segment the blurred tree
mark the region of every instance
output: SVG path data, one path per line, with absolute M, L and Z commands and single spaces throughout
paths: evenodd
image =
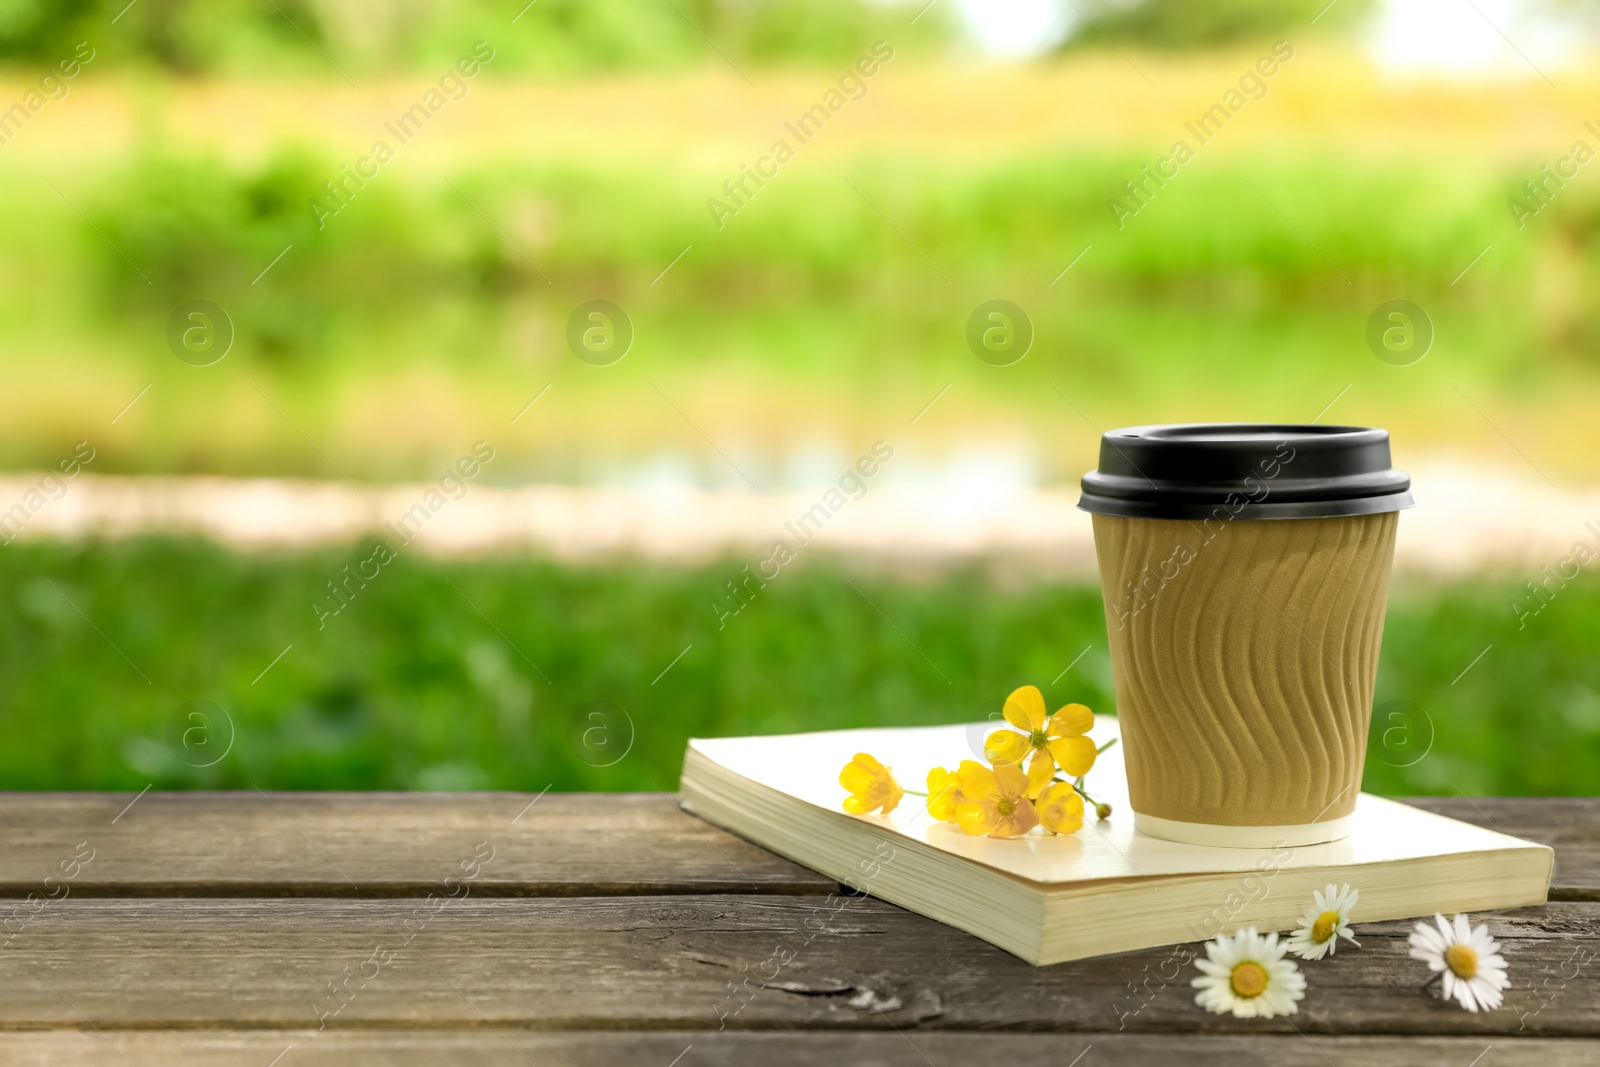
M 1198 0 L 1070 0 L 1082 19 L 1063 44 L 1063 49 L 1101 45 L 1107 41 L 1136 43 L 1154 48 L 1175 49 L 1212 47 L 1282 36 L 1299 30 L 1348 30 L 1362 23 L 1376 8 L 1375 0 Z
M 958 33 L 953 15 L 937 9 L 912 24 L 908 5 L 860 0 L 543 0 L 523 7 L 525 0 L 371 0 L 357 5 L 340 0 L 137 0 L 0 0 L 0 64 L 53 65 L 83 40 L 95 46 L 97 68 L 121 64 L 146 64 L 185 74 L 331 74 L 330 65 L 350 74 L 433 69 L 450 64 L 479 39 L 496 49 L 495 69 L 548 74 L 674 68 L 706 63 L 850 63 L 881 38 L 900 46 L 936 47 L 951 42 Z
M 210 4 L 191 0 L 143 0 L 133 5 L 124 0 L 0 0 L 0 60 L 31 65 L 52 65 L 72 55 L 78 42 L 88 42 L 95 50 L 95 62 L 103 66 L 136 58 L 180 73 L 193 74 L 216 69 L 243 52 L 276 54 L 307 52 L 326 43 L 319 20 L 303 0 L 278 0 L 277 10 L 238 0 L 215 0 Z

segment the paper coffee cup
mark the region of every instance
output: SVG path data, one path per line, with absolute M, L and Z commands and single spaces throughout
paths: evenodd
M 1398 513 L 1413 504 L 1408 476 L 1391 468 L 1387 432 L 1357 427 L 1259 424 L 1193 424 L 1119 429 L 1103 435 L 1099 468 L 1084 477 L 1080 507 L 1092 513 L 1135 828 L 1150 835 L 1197 844 L 1249 847 L 1310 844 L 1345 837 L 1360 788 Z

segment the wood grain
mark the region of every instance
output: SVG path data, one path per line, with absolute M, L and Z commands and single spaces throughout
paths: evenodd
M 1312 992 L 1293 1019 L 1243 1020 L 1206 1014 L 1196 1007 L 1188 981 L 1196 972 L 1183 953 L 1163 948 L 1036 969 L 977 939 L 873 899 L 769 895 L 460 899 L 419 914 L 410 936 L 399 924 L 420 902 L 389 900 L 68 899 L 47 904 L 0 954 L 0 1028 L 305 1028 L 474 1028 L 488 1025 L 548 1030 L 665 1029 L 1041 1030 L 1070 1032 L 1339 1033 L 1600 1037 L 1600 904 L 1555 904 L 1486 916 L 1492 934 L 1501 939 L 1515 985 L 1501 1011 L 1475 1015 L 1430 999 L 1420 990 L 1427 971 L 1407 956 L 1408 923 L 1358 925 L 1361 947 L 1306 967 Z M 327 989 L 354 971 L 371 977 L 347 984 L 345 1001 Z M 368 965 L 382 947 L 400 950 L 386 965 Z
M 1440 1065 L 1496 1067 L 1590 1067 L 1600 1060 L 1600 1041 L 1524 1039 L 1491 1041 L 1481 1038 L 1260 1035 L 1097 1035 L 933 1033 L 633 1032 L 553 1033 L 481 1028 L 467 1031 L 344 1032 L 288 1031 L 63 1031 L 0 1035 L 0 1058 L 9 1063 L 41 1063 L 56 1067 L 100 1067 L 127 1062 L 168 1067 L 264 1067 L 282 1053 L 276 1067 L 335 1067 L 379 1063 L 392 1067 L 437 1067 L 441 1064 L 470 1063 L 477 1067 L 564 1067 L 630 1065 L 638 1067 L 813 1067 L 817 1064 L 871 1064 L 875 1067 L 926 1067 L 930 1064 L 1004 1063 L 1008 1067 L 1065 1067 L 1082 1053 L 1081 1067 L 1182 1064 L 1186 1067 L 1246 1067 L 1255 1063 L 1284 1067 L 1436 1067 Z
M 477 895 L 577 896 L 640 893 L 829 893 L 835 883 L 684 813 L 661 794 L 544 794 L 501 793 L 446 794 L 150 792 L 126 809 L 134 794 L 0 794 L 0 897 L 42 893 L 43 879 L 87 841 L 95 856 L 69 885 L 73 896 L 306 896 L 391 897 L 425 895 L 480 841 L 491 841 L 497 853 L 474 887 Z M 1600 798 L 1461 798 L 1404 798 L 1406 802 L 1556 847 L 1552 900 L 1600 900 Z
M 1312 993 L 1294 1018 L 1261 1023 L 1207 1015 L 1193 1005 L 1187 953 L 1161 949 L 1035 969 L 973 938 L 873 899 L 837 897 L 833 883 L 688 816 L 657 795 L 152 793 L 146 795 L 0 794 L 0 895 L 0 920 L 0 1062 L 248 1067 L 472 1062 L 489 1066 L 638 1063 L 646 1067 L 869 1062 L 894 1067 L 1001 1059 L 1013 1067 L 1145 1064 L 1399 1065 L 1443 1063 L 1554 1067 L 1600 1062 L 1600 903 L 1600 858 L 1600 799 L 1416 798 L 1416 805 L 1556 847 L 1555 904 L 1483 917 L 1503 943 L 1514 983 L 1502 1010 L 1474 1016 L 1419 993 L 1424 970 L 1406 954 L 1407 923 L 1357 924 L 1362 947 L 1306 967 Z M 361 979 L 379 946 L 396 954 Z M 344 980 L 344 1004 L 327 987 Z
M 828 893 L 836 883 L 680 811 L 673 797 L 661 794 L 367 793 L 270 793 L 242 791 L 128 794 L 0 794 L 0 897 L 45 894 L 44 879 L 74 857 L 85 841 L 94 852 L 67 887 L 72 896 L 313 896 L 380 897 L 420 896 L 434 890 L 484 840 L 496 851 L 473 887 L 477 895 L 567 896 L 624 893 Z

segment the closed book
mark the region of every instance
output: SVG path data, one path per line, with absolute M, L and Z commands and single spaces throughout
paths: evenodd
M 978 936 L 1036 965 L 1203 939 L 1251 925 L 1260 930 L 1292 930 L 1319 888 L 1347 882 L 1361 892 L 1352 920 L 1357 923 L 1532 905 L 1546 901 L 1553 864 L 1551 848 L 1365 793 L 1358 797 L 1349 837 L 1315 846 L 1238 848 L 1182 844 L 1134 831 L 1119 744 L 1101 753 L 1084 787 L 1113 808 L 1109 819 L 1099 820 L 1090 805 L 1080 831 L 1053 836 L 1040 829 L 1012 839 L 972 836 L 929 815 L 922 798 L 908 794 L 890 815 L 854 815 L 843 812 L 839 771 L 858 752 L 870 753 L 890 768 L 902 786 L 923 790 L 929 769 L 981 758 L 982 742 L 995 723 L 927 727 L 878 728 L 689 741 L 680 787 L 682 806 L 710 822 L 849 886 Z M 1091 736 L 1099 743 L 1116 736 L 1116 718 L 1099 716 Z

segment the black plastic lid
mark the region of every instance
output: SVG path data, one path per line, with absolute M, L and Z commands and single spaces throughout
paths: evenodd
M 1382 429 L 1310 424 L 1201 423 L 1130 427 L 1103 434 L 1098 469 L 1083 476 L 1079 508 L 1095 514 L 1144 518 L 1193 519 L 1211 517 L 1253 520 L 1365 515 L 1413 507 L 1409 476 L 1392 468 L 1388 432 Z

